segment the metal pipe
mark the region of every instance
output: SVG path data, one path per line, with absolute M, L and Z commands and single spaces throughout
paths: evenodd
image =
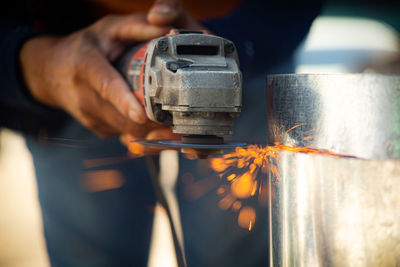
M 271 266 L 400 266 L 400 76 L 382 75 L 347 74 L 345 75 L 282 75 L 270 76 L 267 83 L 269 142 L 278 142 L 289 145 L 308 146 L 319 149 L 327 149 L 337 153 L 355 156 L 359 158 L 338 157 L 281 151 L 275 163 L 278 171 L 270 174 L 270 252 Z
M 284 144 L 289 144 L 297 146 L 310 146 L 320 149 L 326 149 L 337 153 L 353 155 L 362 158 L 371 158 L 376 159 L 395 158 L 400 159 L 400 76 L 393 75 L 363 74 L 290 74 L 286 75 L 272 75 L 267 78 L 268 120 L 270 142 L 278 141 Z M 287 131 L 296 125 L 300 126 L 288 132 Z

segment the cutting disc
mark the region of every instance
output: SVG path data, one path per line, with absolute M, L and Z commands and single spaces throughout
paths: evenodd
M 178 148 L 199 149 L 215 149 L 219 150 L 224 149 L 232 149 L 238 147 L 243 147 L 247 146 L 247 143 L 243 142 L 227 142 L 219 144 L 197 144 L 183 143 L 182 141 L 178 140 L 141 140 L 136 142 L 146 146 L 160 147 L 171 148 L 180 149 Z

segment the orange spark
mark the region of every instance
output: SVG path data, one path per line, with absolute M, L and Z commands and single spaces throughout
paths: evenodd
M 218 205 L 220 209 L 225 210 L 229 209 L 235 200 L 235 199 L 232 195 L 228 194 L 222 198 L 219 202 L 219 205 Z
M 306 141 L 307 140 L 313 139 L 315 136 L 313 135 L 308 135 L 310 136 L 306 136 L 302 139 Z
M 236 174 L 232 174 L 230 175 L 226 178 L 228 181 L 231 181 L 236 178 Z
M 242 203 L 239 201 L 235 201 L 232 205 L 232 210 L 236 211 L 240 210 L 241 206 L 242 208 Z
M 211 168 L 217 172 L 223 172 L 229 165 L 229 163 L 223 160 L 225 159 L 221 158 L 214 158 L 211 162 Z
M 123 175 L 120 171 L 114 170 L 97 170 L 93 171 L 86 171 L 83 176 L 82 184 L 85 190 L 89 192 L 96 192 L 115 189 L 119 188 L 123 186 L 125 182 Z
M 234 212 L 240 209 L 238 220 L 240 227 L 249 229 L 250 232 L 253 227 L 255 219 L 255 210 L 247 206 L 241 209 L 242 203 L 240 201 L 240 208 L 237 199 L 245 199 L 253 197 L 258 194 L 258 201 L 265 205 L 269 196 L 268 187 L 263 179 L 269 172 L 272 176 L 275 184 L 279 184 L 280 180 L 280 175 L 278 165 L 280 151 L 288 151 L 301 153 L 327 155 L 333 157 L 350 157 L 348 156 L 339 154 L 326 150 L 320 150 L 309 147 L 297 147 L 276 142 L 273 146 L 265 146 L 249 145 L 247 148 L 237 147 L 235 151 L 218 158 L 212 158 L 210 162 L 211 168 L 218 174 L 220 178 L 230 183 L 230 186 L 218 189 L 217 194 L 223 196 L 219 203 L 219 207 L 225 210 L 231 207 Z M 294 129 L 304 124 L 299 124 L 289 129 L 289 131 Z M 271 188 L 271 197 L 274 198 L 273 188 Z M 304 139 L 311 139 L 313 135 Z
M 83 163 L 84 167 L 88 169 L 97 167 L 115 164 L 122 163 L 127 161 L 131 159 L 130 157 L 126 156 L 122 156 L 120 157 L 113 157 L 101 158 L 89 159 L 83 160 Z
M 129 142 L 128 148 L 129 152 L 133 154 L 131 155 L 138 156 L 143 156 L 146 149 L 147 148 L 143 145 L 137 142 L 131 142 L 130 144 Z
M 247 198 L 251 196 L 255 182 L 253 178 L 255 177 L 249 173 L 244 173 L 243 175 L 237 178 L 232 182 L 231 187 L 231 191 L 234 196 L 238 198 Z
M 302 123 L 298 124 L 292 127 L 285 132 L 288 133 L 294 129 L 300 126 L 306 125 L 304 124 L 306 123 Z
M 226 191 L 227 190 L 223 187 L 219 187 L 217 190 L 217 195 L 221 195 L 225 193 Z
M 248 206 L 244 206 L 240 211 L 238 217 L 238 223 L 240 227 L 247 229 L 250 231 L 251 231 L 254 225 L 256 217 L 256 213 L 253 207 Z

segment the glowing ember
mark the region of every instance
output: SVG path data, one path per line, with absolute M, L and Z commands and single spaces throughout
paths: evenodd
M 253 195 L 254 195 L 256 187 L 257 187 L 257 181 L 256 181 L 251 173 L 244 173 L 243 175 L 233 180 L 232 184 L 231 185 L 231 191 L 234 196 L 238 198 L 247 198 Z
M 244 206 L 240 211 L 238 217 L 238 223 L 240 227 L 247 229 L 250 231 L 251 231 L 254 225 L 256 217 L 256 214 L 255 209 L 249 206 Z

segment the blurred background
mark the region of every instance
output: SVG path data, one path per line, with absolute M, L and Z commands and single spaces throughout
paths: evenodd
M 354 1 L 328 1 L 325 5 L 321 14 L 313 24 L 309 34 L 296 53 L 297 73 L 335 73 L 358 72 L 400 73 L 400 1 L 395 2 L 381 0 L 376 2 Z M 15 267 L 25 267 L 48 266 L 37 195 L 32 159 L 25 145 L 24 139 L 18 134 L 7 129 L 0 129 L 0 266 Z M 160 212 L 156 212 L 153 243 L 158 244 L 158 249 L 153 246 L 149 266 L 158 266 L 161 261 L 166 266 L 172 266 L 176 264 L 172 255 L 171 239 L 159 234 L 169 230 L 165 215 Z

